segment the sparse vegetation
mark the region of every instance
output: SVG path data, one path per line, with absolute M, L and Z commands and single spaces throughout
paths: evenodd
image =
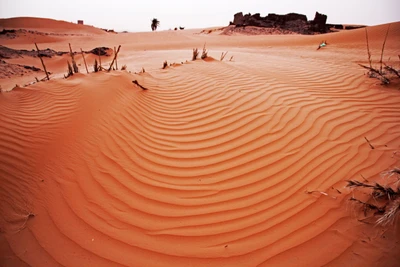
M 67 63 L 67 75 L 64 75 L 64 78 L 67 78 L 73 75 L 73 69 L 70 62 L 68 60 Z
M 197 58 L 199 53 L 198 48 L 193 48 L 192 61 L 195 61 Z
M 164 69 L 168 67 L 168 62 L 166 61 L 164 61 L 162 69 Z
M 400 79 L 400 73 L 399 75 L 400 70 L 396 70 L 393 66 L 390 66 L 383 62 L 383 57 L 386 43 L 390 27 L 389 23 L 386 33 L 382 46 L 380 59 L 379 64 L 380 62 L 379 68 L 374 67 L 372 66 L 372 62 L 370 48 L 369 43 L 368 32 L 367 28 L 365 28 L 366 36 L 367 50 L 368 60 L 369 66 L 364 65 L 362 64 L 358 64 L 369 71 L 367 73 L 370 78 L 376 78 L 380 80 L 382 84 L 389 84 L 392 79 L 396 77 Z M 400 55 L 399 58 L 400 60 Z M 384 68 L 382 67 L 385 66 Z
M 151 27 L 152 31 L 156 31 L 160 24 L 160 22 L 157 18 L 153 18 L 151 22 Z
M 228 50 L 226 53 L 222 52 L 221 56 L 220 61 L 223 61 L 227 54 L 228 54 Z
M 94 72 L 96 72 L 100 71 L 100 67 L 97 61 L 97 59 L 95 59 L 94 66 L 93 65 L 94 69 Z
M 127 70 L 127 65 L 123 65 L 121 68 L 121 70 Z
M 353 197 L 349 200 L 362 204 L 364 211 L 365 217 L 369 211 L 375 211 L 374 215 L 378 215 L 380 216 L 376 221 L 377 225 L 387 226 L 393 223 L 397 218 L 400 213 L 400 168 L 394 168 L 382 174 L 388 185 L 383 185 L 377 182 L 375 183 L 369 183 L 368 181 L 362 182 L 355 180 L 349 180 L 347 186 L 351 188 L 359 188 L 365 190 L 371 190 L 370 194 L 371 198 L 367 201 L 363 201 Z M 391 181 L 388 179 L 391 178 Z
M 208 57 L 208 51 L 206 49 L 206 44 L 204 44 L 202 53 L 201 58 L 202 59 L 204 59 Z

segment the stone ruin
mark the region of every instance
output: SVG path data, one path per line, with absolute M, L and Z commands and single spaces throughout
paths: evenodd
M 273 28 L 277 28 L 294 32 L 302 34 L 308 34 L 325 33 L 330 32 L 330 28 L 334 28 L 339 29 L 344 27 L 341 25 L 337 25 L 327 24 L 327 15 L 321 14 L 316 11 L 315 18 L 309 22 L 306 15 L 294 13 L 290 13 L 285 15 L 280 15 L 271 13 L 264 17 L 263 17 L 258 13 L 251 15 L 250 13 L 245 15 L 241 12 L 234 15 L 234 20 L 229 24 L 238 27 L 254 26 L 257 27 Z

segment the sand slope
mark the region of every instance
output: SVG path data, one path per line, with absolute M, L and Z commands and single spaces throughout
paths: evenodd
M 7 29 L 26 29 L 33 30 L 46 33 L 75 34 L 83 33 L 100 34 L 106 34 L 105 31 L 95 27 L 86 25 L 80 25 L 73 23 L 59 20 L 49 19 L 30 17 L 18 17 L 12 18 L 0 19 L 0 28 Z
M 108 73 L 80 74 L 67 79 L 56 79 L 0 94 L 0 227 L 1 231 L 0 261 L 9 266 L 131 266 L 395 266 L 398 261 L 399 232 L 388 231 L 358 222 L 359 211 L 348 200 L 352 193 L 344 187 L 347 179 L 359 179 L 361 174 L 368 179 L 375 179 L 381 171 L 399 164 L 399 157 L 393 153 L 400 149 L 400 94 L 396 87 L 382 88 L 376 81 L 365 78 L 356 63 L 365 60 L 364 47 L 358 48 L 356 39 L 345 42 L 348 32 L 329 36 L 336 40 L 325 50 L 311 49 L 317 37 L 295 37 L 304 47 L 273 47 L 266 49 L 239 49 L 232 43 L 247 41 L 241 37 L 227 40 L 226 47 L 234 51 L 235 62 L 222 62 L 214 60 L 190 62 L 164 70 L 156 69 L 138 75 L 119 71 Z M 149 51 L 146 57 L 129 58 L 127 50 L 122 61 L 153 65 L 162 57 L 183 57 L 187 51 L 164 51 L 162 55 Z M 395 24 L 387 53 L 393 57 L 398 49 L 393 43 L 399 36 L 399 25 Z M 380 25 L 370 37 L 377 44 L 386 28 Z M 210 37 L 187 35 L 180 38 L 203 40 Z M 132 84 L 133 79 L 150 89 L 145 91 Z M 371 150 L 363 137 L 368 137 L 377 149 Z M 327 192 L 329 196 L 306 192 L 316 190 Z M 266 36 L 253 41 L 261 44 Z

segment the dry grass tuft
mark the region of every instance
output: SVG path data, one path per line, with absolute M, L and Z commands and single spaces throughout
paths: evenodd
M 208 57 L 208 51 L 206 49 L 206 44 L 204 44 L 202 53 L 201 58 L 202 59 L 204 59 Z
M 199 53 L 198 48 L 193 48 L 192 61 L 198 60 L 197 59 Z
M 364 213 L 366 216 L 367 211 L 374 210 L 376 211 L 375 215 L 382 215 L 376 221 L 377 225 L 387 226 L 393 223 L 396 219 L 400 213 L 400 189 L 399 185 L 400 177 L 400 168 L 395 168 L 388 171 L 382 173 L 382 176 L 387 179 L 390 178 L 395 178 L 393 182 L 387 185 L 383 185 L 379 183 L 368 183 L 362 182 L 355 180 L 349 180 L 347 186 L 353 189 L 358 188 L 365 190 L 371 190 L 370 195 L 371 196 L 370 200 L 366 201 L 365 202 L 353 197 L 349 200 L 355 201 L 363 205 L 364 209 Z
M 168 62 L 166 61 L 164 61 L 162 69 L 164 69 L 168 67 Z
M 127 70 L 127 65 L 123 65 L 121 68 L 121 70 Z
M 400 78 L 400 73 L 399 75 L 400 70 L 396 70 L 393 66 L 389 66 L 385 63 L 383 61 L 383 57 L 386 43 L 390 27 L 389 23 L 381 49 L 380 62 L 379 60 L 380 65 L 378 69 L 372 66 L 372 62 L 370 48 L 369 44 L 368 31 L 366 27 L 365 29 L 366 33 L 367 53 L 369 66 L 363 65 L 364 64 L 360 64 L 358 65 L 368 70 L 367 74 L 371 78 L 376 78 L 380 80 L 382 84 L 389 84 L 392 78 L 396 77 Z M 385 68 L 382 68 L 384 64 Z M 399 58 L 400 60 L 400 55 Z

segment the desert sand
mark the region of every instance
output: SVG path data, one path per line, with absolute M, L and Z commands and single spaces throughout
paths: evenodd
M 43 58 L 52 80 L 23 86 L 45 76 L 43 71 L 0 79 L 0 266 L 398 266 L 400 246 L 399 224 L 385 228 L 359 221 L 365 216 L 359 205 L 349 200 L 356 192 L 346 187 L 346 180 L 363 178 L 373 181 L 380 179 L 380 172 L 400 165 L 400 82 L 382 86 L 377 79 L 369 79 L 358 63 L 368 64 L 364 29 L 310 36 L 295 35 L 225 36 L 217 33 L 200 34 L 201 29 L 139 33 L 108 33 L 91 27 L 31 18 L 0 19 L 0 28 L 32 30 L 12 38 L 0 38 L 0 44 L 11 48 L 32 50 L 36 41 L 40 48 L 67 51 L 70 42 L 74 51 L 88 50 L 101 46 L 112 47 L 121 45 L 118 66 L 127 65 L 127 71 L 120 70 L 86 74 L 81 56 L 75 56 L 81 72 L 65 80 L 67 55 Z M 391 24 L 383 59 L 398 63 L 400 26 L 398 22 Z M 368 27 L 372 59 L 377 64 L 388 24 Z M 42 68 L 38 57 L 21 57 L 5 60 L 9 63 L 31 65 Z M 202 48 L 205 42 L 209 51 L 207 60 L 191 61 L 192 47 Z M 85 55 L 91 72 L 97 56 Z M 113 58 L 104 56 L 101 63 L 106 67 Z M 321 40 L 329 42 L 326 47 L 316 50 Z M 149 89 L 144 91 L 133 83 L 133 79 Z M 164 60 L 175 64 L 161 70 Z M 219 61 L 221 53 L 229 51 L 224 61 Z M 373 144 L 372 150 L 365 137 Z

